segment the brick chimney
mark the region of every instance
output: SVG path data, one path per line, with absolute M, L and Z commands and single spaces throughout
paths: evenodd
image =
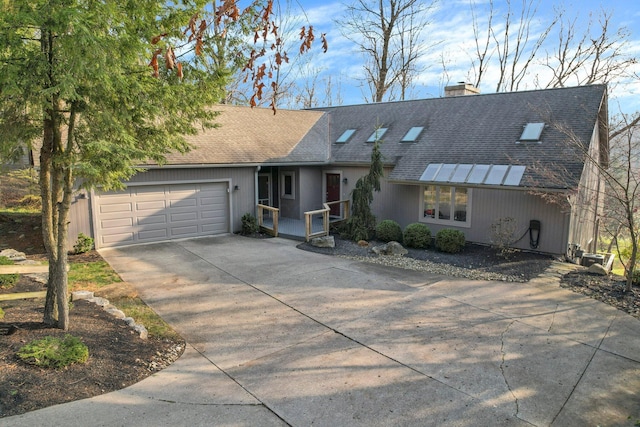
M 463 82 L 459 82 L 458 84 L 445 87 L 445 97 L 461 96 L 470 95 L 476 95 L 480 93 L 479 89 L 471 84 Z

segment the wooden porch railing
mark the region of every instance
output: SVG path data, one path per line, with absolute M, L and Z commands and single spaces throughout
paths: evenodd
M 350 207 L 350 200 L 338 200 L 340 201 L 335 201 L 323 203 L 323 209 L 305 212 L 305 238 L 307 242 L 314 237 L 325 236 L 329 235 L 329 227 L 330 223 L 335 223 L 343 221 L 349 217 Z M 314 215 L 322 215 L 323 230 L 314 233 L 312 228 L 313 218 Z M 341 208 L 340 210 L 342 214 L 340 218 L 330 221 L 330 215 L 331 206 L 335 205 L 339 204 Z
M 278 236 L 278 226 L 279 208 L 270 207 L 266 205 L 258 204 L 258 224 L 261 230 L 264 230 L 266 233 L 276 237 Z M 265 225 L 263 220 L 265 211 L 269 212 L 273 219 L 273 223 L 272 227 Z

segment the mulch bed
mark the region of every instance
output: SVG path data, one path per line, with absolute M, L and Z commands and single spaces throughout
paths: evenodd
M 15 415 L 57 404 L 86 398 L 117 390 L 135 383 L 170 363 L 178 357 L 184 347 L 182 342 L 164 342 L 153 339 L 143 340 L 121 320 L 110 315 L 97 305 L 84 301 L 74 301 L 70 310 L 70 327 L 68 331 L 47 327 L 42 323 L 44 299 L 25 299 L 3 302 L 4 318 L 0 323 L 0 391 L 0 417 Z M 71 334 L 81 339 L 89 349 L 89 360 L 83 364 L 72 365 L 63 369 L 45 369 L 26 364 L 17 358 L 16 352 L 28 342 L 47 336 L 64 337 L 65 334 Z
M 123 321 L 112 316 L 95 304 L 84 301 L 76 301 L 71 304 L 69 331 L 64 331 L 43 325 L 44 299 L 23 299 L 0 302 L 5 315 L 0 321 L 0 418 L 20 414 L 58 404 L 90 397 L 117 390 L 138 382 L 175 361 L 184 349 L 184 341 L 162 341 L 151 338 L 143 340 Z M 17 350 L 29 342 L 46 336 L 61 337 L 71 334 L 82 339 L 89 349 L 89 359 L 86 363 L 73 365 L 63 369 L 45 369 L 26 364 L 16 357 Z M 8 247 L 26 253 L 29 259 L 46 260 L 42 243 L 40 224 L 41 219 L 38 215 L 16 216 L 2 215 L 0 219 L 0 235 L 4 237 L 0 243 L 0 250 Z M 23 275 L 12 289 L 0 289 L 0 294 L 20 292 L 30 292 L 47 290 L 42 284 Z M 103 260 L 95 250 L 79 255 L 70 255 L 69 262 L 89 262 Z

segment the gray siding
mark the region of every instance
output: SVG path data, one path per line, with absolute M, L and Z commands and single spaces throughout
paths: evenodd
M 322 169 L 318 167 L 304 167 L 299 170 L 300 192 L 300 208 L 299 217 L 303 218 L 306 211 L 316 210 L 322 208 L 323 198 L 322 190 L 323 188 L 323 180 Z
M 535 250 L 548 253 L 559 254 L 564 254 L 566 250 L 569 217 L 559 205 L 547 203 L 538 196 L 522 191 L 497 190 L 485 189 L 473 189 L 471 213 L 471 228 L 463 230 L 469 241 L 489 244 L 491 240 L 491 225 L 500 218 L 511 217 L 515 219 L 518 226 L 517 237 L 523 237 L 513 246 L 522 249 L 532 249 L 529 245 L 529 236 L 527 232 L 530 220 L 538 220 L 541 224 L 539 247 Z
M 491 224 L 500 218 L 509 217 L 515 218 L 518 225 L 517 237 L 523 237 L 513 246 L 521 249 L 530 250 L 528 229 L 530 220 L 537 220 L 541 222 L 541 229 L 539 245 L 537 251 L 555 254 L 562 254 L 566 252 L 569 218 L 560 206 L 547 203 L 539 197 L 525 191 L 486 189 L 473 188 L 471 198 L 470 227 L 454 227 L 449 225 L 426 223 L 434 235 L 443 228 L 456 228 L 464 232 L 467 240 L 474 243 L 491 244 Z M 376 193 L 372 207 L 378 220 L 392 219 L 398 222 L 403 228 L 411 223 L 421 221 L 421 186 L 384 183 L 386 192 Z
M 152 169 L 134 176 L 129 183 L 172 183 L 200 181 L 229 181 L 229 187 L 231 191 L 230 221 L 233 233 L 241 230 L 241 216 L 248 212 L 255 215 L 256 211 L 255 202 L 255 178 L 256 168 L 251 167 L 237 168 L 170 168 Z M 90 204 L 88 199 L 76 199 L 72 205 L 71 214 L 71 221 L 69 237 L 70 250 L 75 243 L 78 233 L 82 232 L 95 238 L 90 215 Z
M 577 193 L 571 196 L 570 200 L 571 206 L 571 218 L 568 238 L 569 243 L 574 243 L 579 245 L 586 252 L 595 252 L 597 248 L 598 234 L 598 217 L 602 214 L 604 205 L 604 183 L 601 178 L 599 169 L 592 161 L 586 160 Z M 597 159 L 599 155 L 600 145 L 598 129 L 596 126 L 593 133 L 592 140 L 590 145 L 589 158 L 593 159 Z
M 88 236 L 94 237 L 92 226 L 90 204 L 88 196 L 85 191 L 80 191 L 73 198 L 70 209 L 70 221 L 68 233 L 68 250 L 72 250 L 77 240 L 79 234 L 82 233 Z

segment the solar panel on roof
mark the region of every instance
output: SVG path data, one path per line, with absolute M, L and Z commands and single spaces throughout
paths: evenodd
M 476 165 L 468 164 L 428 164 L 420 178 L 420 181 L 427 182 L 435 182 L 461 184 L 468 184 L 518 186 L 527 167 L 518 165 L 486 165 L 480 164 Z
M 511 186 L 515 186 L 519 185 L 525 170 L 525 166 L 511 166 L 507 176 L 504 181 L 504 185 Z
M 457 165 L 453 164 L 443 164 L 434 180 L 434 181 L 441 182 L 449 182 L 452 175 Z
M 463 183 L 467 182 L 467 178 L 470 172 L 474 165 L 468 164 L 459 164 L 450 180 L 451 182 L 456 183 Z
M 490 171 L 485 179 L 484 184 L 491 185 L 499 185 L 503 183 L 504 178 L 509 166 L 505 165 L 492 165 Z
M 421 176 L 420 181 L 433 181 L 440 168 L 443 164 L 429 164 L 426 168 Z
M 483 183 L 486 175 L 491 165 L 474 165 L 468 177 L 466 182 L 472 184 L 478 184 Z

